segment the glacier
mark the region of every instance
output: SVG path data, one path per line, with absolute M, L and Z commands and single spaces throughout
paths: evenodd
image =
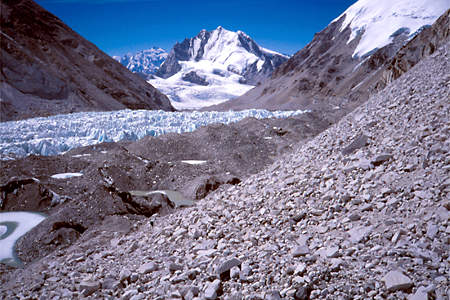
M 213 111 L 205 112 L 194 111 L 190 112 L 173 112 L 141 110 L 125 110 L 106 112 L 84 112 L 35 118 L 17 121 L 4 122 L 0 123 L 0 160 L 15 159 L 33 154 L 46 156 L 57 155 L 78 147 L 92 145 L 104 142 L 133 141 L 140 139 L 146 136 L 157 136 L 172 132 L 178 133 L 191 132 L 202 126 L 214 123 L 228 124 L 250 117 L 261 119 L 266 118 L 286 118 L 307 112 L 305 111 L 272 111 L 251 109 L 253 110 L 218 112 Z

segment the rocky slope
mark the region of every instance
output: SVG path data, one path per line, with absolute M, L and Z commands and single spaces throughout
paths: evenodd
M 0 104 L 0 120 L 4 121 L 80 111 L 94 111 L 115 110 L 127 108 L 136 109 L 154 109 L 173 110 L 168 98 L 139 77 L 131 72 L 73 31 L 54 16 L 30 0 L 1 1 L 1 48 L 0 63 L 2 67 L 0 75 L 0 89 L 2 100 Z
M 132 221 L 133 225 L 113 233 L 106 223 L 95 232 L 84 233 L 75 245 L 54 253 L 20 270 L 1 272 L 1 293 L 4 298 L 37 296 L 70 298 L 77 297 L 115 297 L 125 299 L 195 299 L 282 299 L 425 299 L 445 299 L 448 295 L 449 255 L 449 183 L 450 83 L 450 43 L 446 43 L 381 92 L 371 97 L 366 103 L 306 144 L 298 144 L 292 152 L 279 159 L 270 167 L 232 187 L 224 187 L 189 208 L 182 209 L 163 217 L 156 215 L 146 220 Z
M 424 0 L 406 1 L 393 1 L 384 0 L 375 2 L 364 0 L 359 0 L 322 31 L 316 34 L 311 42 L 303 49 L 298 52 L 285 63 L 275 70 L 270 80 L 261 85 L 254 88 L 241 97 L 212 108 L 222 110 L 250 108 L 283 109 L 301 108 L 320 109 L 334 107 L 341 109 L 351 110 L 367 99 L 382 76 L 383 67 L 388 64 L 402 46 L 425 27 L 430 25 L 449 8 L 448 1 L 442 0 L 429 2 Z
M 81 147 L 57 156 L 31 156 L 18 159 L 0 161 L 0 166 L 3 171 L 0 175 L 0 212 L 21 211 L 29 211 L 43 213 L 48 216 L 45 221 L 35 228 L 18 245 L 20 257 L 26 262 L 41 258 L 49 253 L 68 246 L 76 241 L 82 233 L 93 231 L 107 219 L 121 218 L 123 214 L 136 220 L 156 213 L 165 214 L 178 204 L 171 199 L 157 195 L 134 195 L 130 191 L 174 191 L 180 198 L 188 201 L 203 198 L 209 193 L 224 184 L 235 184 L 252 174 L 261 170 L 272 162 L 279 154 L 291 150 L 292 144 L 316 135 L 336 120 L 319 119 L 316 114 L 306 113 L 287 119 L 260 119 L 248 118 L 231 125 L 216 124 L 203 127 L 191 133 L 178 134 L 172 133 L 156 137 L 146 137 L 136 142 L 104 143 L 93 146 Z M 0 213 L 0 237 L 2 227 Z
M 134 73 L 136 73 L 147 79 L 151 78 L 153 74 L 155 74 L 161 65 L 165 60 L 169 54 L 163 49 L 154 47 L 150 49 L 143 50 L 133 54 L 129 53 L 121 57 L 119 56 L 114 56 L 113 58 L 118 61 L 128 69 Z

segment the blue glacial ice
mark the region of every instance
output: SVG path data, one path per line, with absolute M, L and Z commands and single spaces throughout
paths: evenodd
M 193 131 L 202 126 L 214 123 L 220 123 L 227 124 L 241 120 L 247 117 L 252 117 L 260 119 L 267 118 L 285 118 L 303 113 L 306 111 L 282 111 L 248 110 L 233 112 L 173 112 L 138 110 L 123 110 L 110 112 L 87 112 L 36 118 L 18 121 L 0 122 L 0 159 L 8 159 L 26 156 L 31 154 L 40 155 L 55 155 L 63 153 L 74 148 L 106 142 L 115 142 L 123 140 L 133 141 L 148 136 L 157 136 L 171 132 L 181 133 Z

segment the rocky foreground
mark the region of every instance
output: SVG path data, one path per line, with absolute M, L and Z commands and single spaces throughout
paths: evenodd
M 338 123 L 304 145 L 299 145 L 268 168 L 235 186 L 222 187 L 190 207 L 162 217 L 158 215 L 135 221 L 131 229 L 112 232 L 107 223 L 99 227 L 97 231 L 83 234 L 75 244 L 28 265 L 24 269 L 10 270 L 1 274 L 0 298 L 15 298 L 64 299 L 68 298 L 175 299 L 388 299 L 448 299 L 449 294 L 450 192 L 449 120 L 450 100 L 450 42 L 429 57 L 423 60 L 411 70 Z

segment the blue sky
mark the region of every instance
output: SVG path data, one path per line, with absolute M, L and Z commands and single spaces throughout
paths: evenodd
M 293 54 L 302 48 L 313 38 L 314 34 L 322 29 L 356 0 L 280 0 L 276 1 L 252 0 L 226 0 L 222 1 L 208 0 L 89 0 L 36 0 L 39 4 L 54 14 L 76 31 L 110 55 L 119 55 L 149 48 L 155 46 L 164 48 L 168 51 L 178 41 L 195 36 L 202 29 L 212 30 L 220 25 L 229 30 L 242 30 L 252 37 L 257 43 L 266 48 L 287 54 Z

